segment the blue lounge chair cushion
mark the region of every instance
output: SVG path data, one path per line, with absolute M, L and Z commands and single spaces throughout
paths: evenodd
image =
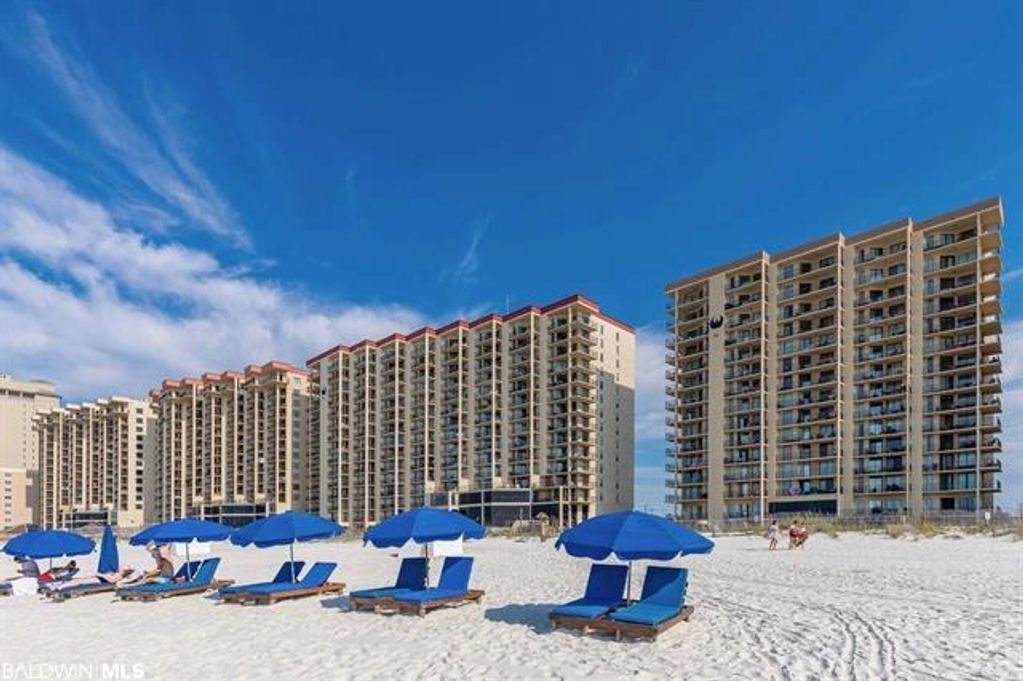
M 425 587 L 427 563 L 427 559 L 423 557 L 409 557 L 402 560 L 397 579 L 393 587 L 385 587 L 355 591 L 350 594 L 353 598 L 389 598 L 415 590 L 421 590 Z
M 464 592 L 468 590 L 474 558 L 466 556 L 450 556 L 445 558 L 437 588 L 441 590 L 457 591 Z
M 412 591 L 395 596 L 396 600 L 408 602 L 422 602 L 452 598 L 467 594 L 474 558 L 465 556 L 450 556 L 445 558 L 440 577 L 437 587 Z
M 401 566 L 398 570 L 398 578 L 395 582 L 393 587 L 382 587 L 375 589 L 363 589 L 359 591 L 353 591 L 351 595 L 355 598 L 392 598 L 400 594 L 423 589 L 427 586 L 427 558 L 415 557 L 413 558 L 402 558 Z
M 631 606 L 619 609 L 611 613 L 610 620 L 644 624 L 653 626 L 670 619 L 681 612 L 681 606 L 675 607 L 644 603 L 640 602 Z
M 423 602 L 450 598 L 462 596 L 467 593 L 467 589 L 457 590 L 437 588 L 430 588 L 421 590 L 411 591 L 395 596 L 396 600 L 407 602 Z
M 184 579 L 188 580 L 190 576 L 195 576 L 197 573 L 203 562 L 202 560 L 193 561 L 184 563 L 177 571 L 174 576 L 174 581 L 178 581 Z
M 558 606 L 553 609 L 552 614 L 568 617 L 572 617 L 586 619 L 594 619 L 608 613 L 613 606 L 605 603 L 595 602 L 585 599 L 580 599 Z
M 672 618 L 680 613 L 684 605 L 687 586 L 688 569 L 680 568 L 673 568 L 653 566 L 647 569 L 641 598 L 638 603 L 614 611 L 608 616 L 613 620 L 651 625 L 655 625 Z
M 305 577 L 294 583 L 280 583 L 260 585 L 245 589 L 243 593 L 263 594 L 278 593 L 320 587 L 327 583 L 337 564 L 332 562 L 318 562 L 313 565 Z
M 163 593 L 209 585 L 212 581 L 220 562 L 220 558 L 212 558 L 201 562 L 197 571 L 191 580 L 183 582 L 160 583 L 154 584 L 146 584 L 126 589 L 124 591 L 135 591 L 149 593 Z
M 627 565 L 593 563 L 591 567 L 583 600 L 614 605 L 623 600 L 629 572 Z
M 426 584 L 428 561 L 425 557 L 411 557 L 403 559 L 399 571 L 394 588 L 417 589 L 425 588 Z
M 224 586 L 219 589 L 219 593 L 226 594 L 244 592 L 256 587 L 261 587 L 276 584 L 287 584 L 290 586 L 292 582 L 291 578 L 293 574 L 297 577 L 301 572 L 305 565 L 305 561 L 298 561 L 290 562 L 286 561 L 280 568 L 271 582 L 254 583 L 239 585 Z M 292 564 L 294 567 L 294 574 L 292 571 Z
M 591 566 L 584 597 L 556 607 L 551 614 L 569 617 L 593 619 L 608 613 L 615 606 L 622 602 L 628 575 L 628 568 L 624 565 L 594 563 Z
M 370 589 L 355 591 L 351 592 L 350 596 L 356 598 L 377 599 L 388 598 L 392 598 L 402 594 L 409 593 L 416 590 L 412 589 L 392 587 L 386 587 L 382 588 Z
M 681 609 L 684 603 L 687 587 L 688 570 L 684 568 L 677 568 L 652 566 L 647 569 L 640 602 L 653 604 Z

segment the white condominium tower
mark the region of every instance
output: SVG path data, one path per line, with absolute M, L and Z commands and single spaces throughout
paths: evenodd
M 73 528 L 89 525 L 111 524 L 126 527 L 138 527 L 145 523 L 144 492 L 145 468 L 152 456 L 154 440 L 152 409 L 148 403 L 123 397 L 113 397 L 80 404 L 72 404 L 38 413 L 35 419 L 39 456 L 39 524 L 49 528 Z
M 37 477 L 38 461 L 38 444 L 33 429 L 33 418 L 38 411 L 58 407 L 61 401 L 52 383 L 36 380 L 22 380 L 0 372 L 0 493 L 0 528 L 24 526 L 38 521 L 36 508 L 38 495 Z
M 774 256 L 761 252 L 668 285 L 668 503 L 682 521 L 762 518 L 774 514 L 816 513 L 846 515 L 973 513 L 996 508 L 995 494 L 1000 491 L 1000 292 L 1002 205 L 996 198 L 920 222 L 904 219 L 852 237 L 835 234 Z
M 634 332 L 632 328 L 601 313 L 596 303 L 576 295 L 541 308 L 529 306 L 506 315 L 491 314 L 471 322 L 456 321 L 444 326 L 329 349 L 308 360 L 311 387 L 309 460 L 306 479 L 309 510 L 355 525 L 369 525 L 398 512 L 424 505 L 455 508 L 489 525 L 502 525 L 543 514 L 560 525 L 574 524 L 600 512 L 633 507 Z
M 261 366 L 250 365 L 241 372 L 205 373 L 201 377 L 164 381 L 161 389 L 152 391 L 150 398 L 157 417 L 156 444 L 153 471 L 153 520 L 163 521 L 184 517 L 201 517 L 236 526 L 271 513 L 302 507 L 299 484 L 304 456 L 308 394 L 307 372 L 282 362 L 270 362 Z

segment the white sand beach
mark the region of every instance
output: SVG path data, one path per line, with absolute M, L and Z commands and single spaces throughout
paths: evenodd
M 680 624 L 655 642 L 623 642 L 549 629 L 546 615 L 552 604 L 578 597 L 583 587 L 589 563 L 554 551 L 553 544 L 492 539 L 467 544 L 467 553 L 477 558 L 473 584 L 487 592 L 483 605 L 433 612 L 424 618 L 346 612 L 347 597 L 285 602 L 268 608 L 219 604 L 214 597 L 183 597 L 157 603 L 121 603 L 104 594 L 55 604 L 29 597 L 0 599 L 0 662 L 8 679 L 23 671 L 54 679 L 62 665 L 120 665 L 141 671 L 146 679 L 668 679 L 1023 679 L 1023 542 L 988 537 L 893 539 L 879 535 L 843 534 L 838 540 L 815 535 L 805 551 L 767 551 L 764 539 L 720 536 L 714 554 L 683 559 L 691 569 L 689 602 L 697 608 L 690 622 Z M 392 582 L 398 563 L 391 553 L 350 541 L 300 545 L 296 558 L 340 561 L 340 578 L 351 590 Z M 223 559 L 220 577 L 249 581 L 268 578 L 286 556 L 286 549 L 243 549 L 220 543 L 215 550 Z M 146 565 L 142 550 L 122 546 L 122 564 Z M 96 556 L 81 561 L 90 569 Z M 633 585 L 640 589 L 641 568 Z

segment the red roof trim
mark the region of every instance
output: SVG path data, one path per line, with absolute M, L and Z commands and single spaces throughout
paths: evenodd
M 458 328 L 469 329 L 489 322 L 506 323 L 527 314 L 546 314 L 574 304 L 579 304 L 589 308 L 594 316 L 627 332 L 634 333 L 634 327 L 600 311 L 599 306 L 595 301 L 579 294 L 575 294 L 561 299 L 542 307 L 528 305 L 503 315 L 495 313 L 491 313 L 468 322 L 461 319 L 455 320 L 439 328 L 423 327 L 405 335 L 396 333 L 380 340 L 364 339 L 350 347 L 340 344 L 319 353 L 306 361 L 306 366 L 310 366 L 335 353 L 352 352 L 367 347 L 376 347 L 394 340 L 402 340 L 411 341 L 425 335 L 440 335 Z

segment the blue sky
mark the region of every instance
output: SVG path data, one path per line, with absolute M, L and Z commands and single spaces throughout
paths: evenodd
M 855 232 L 903 216 L 922 218 L 998 193 L 1005 201 L 1006 488 L 1005 505 L 1023 502 L 1022 431 L 1012 423 L 1023 411 L 1023 255 L 1013 219 L 1023 202 L 1023 63 L 1018 52 L 1023 6 L 1007 2 L 968 7 L 959 3 L 645 3 L 639 8 L 624 3 L 400 4 L 366 7 L 305 3 L 224 2 L 12 4 L 0 10 L 0 370 L 55 379 L 68 398 L 142 392 L 165 377 L 229 368 L 274 357 L 298 363 L 330 344 L 582 292 L 639 329 L 638 505 L 658 506 L 662 496 L 663 284 L 682 275 L 759 249 L 778 250 L 831 231 Z

